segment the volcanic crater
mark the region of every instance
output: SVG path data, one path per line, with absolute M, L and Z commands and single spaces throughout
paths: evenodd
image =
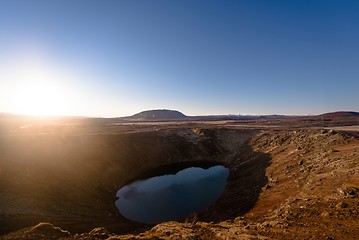
M 233 123 L 174 122 L 164 124 L 160 123 L 144 124 L 140 127 L 126 124 L 96 127 L 91 123 L 90 127 L 72 126 L 52 127 L 53 132 L 43 132 L 50 127 L 32 129 L 22 133 L 1 135 L 0 171 L 0 223 L 1 239 L 38 238 L 43 228 L 51 235 L 59 227 L 69 234 L 60 236 L 66 239 L 86 239 L 99 233 L 103 238 L 122 239 L 183 239 L 193 236 L 199 239 L 235 239 L 241 236 L 252 239 L 296 239 L 323 236 L 334 239 L 346 236 L 348 240 L 358 238 L 359 182 L 359 140 L 356 132 L 343 132 L 317 128 L 316 129 L 279 127 L 250 127 L 237 126 Z M 230 172 L 226 188 L 220 198 L 208 209 L 182 221 L 162 223 L 155 226 L 130 221 L 120 215 L 115 205 L 117 190 L 134 180 L 145 178 L 150 175 L 175 172 L 188 166 L 211 166 L 215 164 L 226 166 Z M 33 227 L 40 222 L 52 223 Z M 41 235 L 47 240 L 47 233 Z

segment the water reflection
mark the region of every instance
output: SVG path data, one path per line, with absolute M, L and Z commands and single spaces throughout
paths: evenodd
M 224 190 L 227 182 L 227 178 L 229 174 L 229 170 L 223 166 L 216 166 L 206 169 L 195 167 L 188 168 L 179 172 L 175 175 L 167 175 L 154 177 L 144 180 L 134 182 L 120 189 L 117 193 L 118 200 L 116 202 L 116 206 L 121 214 L 128 219 L 144 223 L 153 224 L 171 220 L 177 220 L 182 219 L 190 214 L 197 213 L 206 209 L 218 198 Z

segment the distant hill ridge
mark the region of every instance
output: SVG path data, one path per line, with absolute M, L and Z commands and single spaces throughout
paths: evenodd
M 344 118 L 359 117 L 359 112 L 347 111 L 337 111 L 339 112 L 335 112 L 325 113 L 317 116 L 317 117 L 326 118 Z
M 126 119 L 131 120 L 183 120 L 187 118 L 187 116 L 180 112 L 175 110 L 159 109 L 157 110 L 151 110 L 143 111 L 132 116 L 128 117 L 126 117 Z
M 291 116 L 281 115 L 260 115 L 256 116 L 246 115 L 247 116 L 241 115 L 219 115 L 197 116 L 187 116 L 180 112 L 176 110 L 160 109 L 155 110 L 148 110 L 126 117 L 120 118 L 124 120 L 137 121 L 152 121 L 175 120 L 249 120 L 272 119 L 278 119 L 285 118 Z M 340 111 L 336 112 L 333 112 L 312 116 L 312 118 L 329 119 L 344 119 L 348 118 L 351 119 L 355 119 L 359 117 L 359 112 L 347 111 Z M 297 117 L 306 117 L 304 116 L 294 116 Z

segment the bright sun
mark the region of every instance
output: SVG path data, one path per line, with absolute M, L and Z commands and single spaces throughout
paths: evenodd
M 62 92 L 60 88 L 51 85 L 41 84 L 31 84 L 19 86 L 17 90 L 14 94 L 14 105 L 15 111 L 23 114 L 32 115 L 61 115 L 66 113 L 67 103 L 66 99 L 66 95 Z
M 31 63 L 17 69 L 13 69 L 7 77 L 9 89 L 12 89 L 8 93 L 11 106 L 11 112 L 28 115 L 46 116 L 51 115 L 66 115 L 69 111 L 70 105 L 70 93 L 66 87 L 65 81 L 69 82 L 66 74 L 60 73 L 42 64 L 37 64 Z

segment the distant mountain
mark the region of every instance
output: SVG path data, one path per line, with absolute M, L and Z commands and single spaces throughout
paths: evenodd
M 359 117 L 359 112 L 345 111 L 340 111 L 336 112 L 333 112 L 322 114 L 315 117 L 326 119 L 330 119 L 345 118 L 354 118 Z
M 355 122 L 359 121 L 359 112 L 347 111 L 342 111 L 326 113 L 318 115 L 312 116 L 297 116 L 275 115 L 217 115 L 195 116 L 187 116 L 180 112 L 175 110 L 161 109 L 163 110 L 149 110 L 138 113 L 132 116 L 119 118 L 122 120 L 129 121 L 174 121 L 178 120 L 201 121 L 229 120 L 264 120 L 287 119 L 298 120 L 303 119 L 307 119 L 330 121 L 344 121 L 348 120 L 355 123 Z
M 149 110 L 138 113 L 132 116 L 117 118 L 122 120 L 129 121 L 170 121 L 178 120 L 201 121 L 207 121 L 230 120 L 256 120 L 263 119 L 261 120 L 272 119 L 276 119 L 285 118 L 285 115 L 260 115 L 256 116 L 248 115 L 235 115 L 231 114 L 227 115 L 215 115 L 193 116 L 187 116 L 180 112 L 175 110 L 161 109 L 163 110 Z
M 182 113 L 178 111 L 174 110 L 160 109 L 162 110 L 150 110 L 141 112 L 136 114 L 132 116 L 122 118 L 122 119 L 127 120 L 145 121 L 149 121 L 168 120 L 186 120 L 188 117 Z

